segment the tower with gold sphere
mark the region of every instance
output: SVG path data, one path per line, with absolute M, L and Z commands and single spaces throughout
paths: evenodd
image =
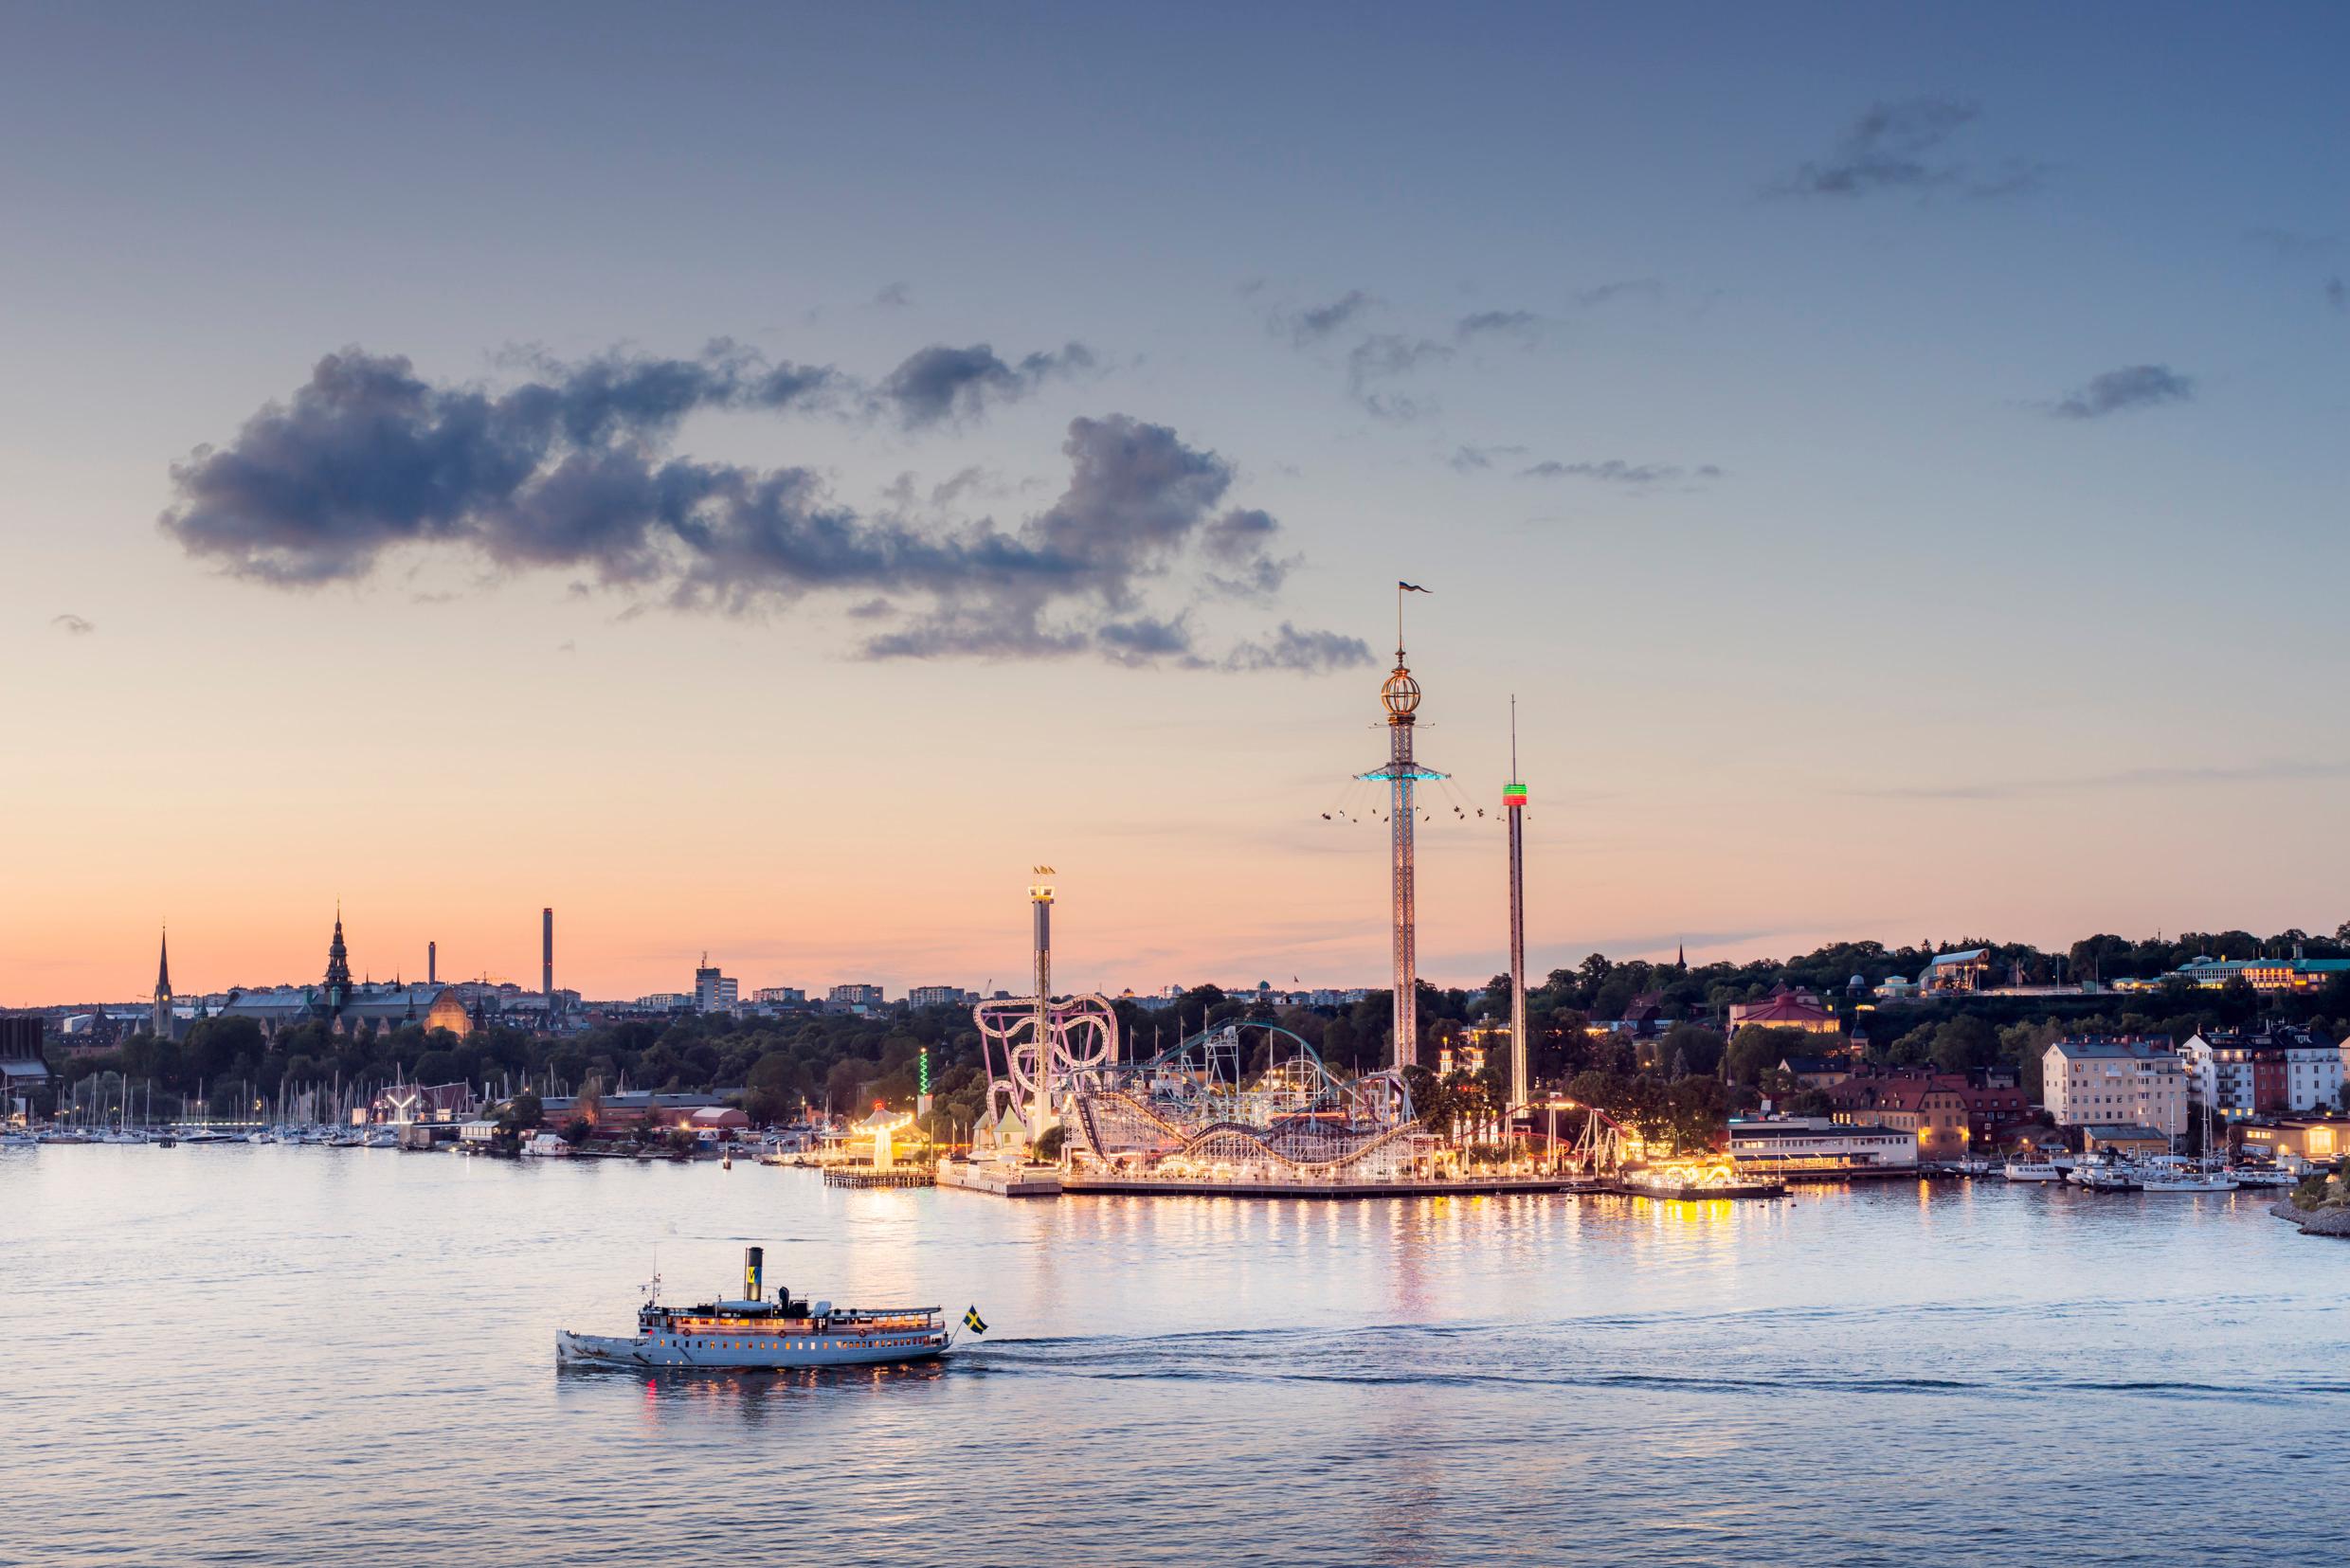
M 1399 582 L 1397 664 L 1381 688 L 1381 699 L 1390 738 L 1390 755 L 1384 766 L 1357 777 L 1367 782 L 1384 782 L 1390 784 L 1394 1066 L 1399 1072 L 1417 1063 L 1415 866 L 1414 862 L 1415 783 L 1439 781 L 1446 775 L 1420 766 L 1414 758 L 1414 727 L 1423 692 L 1405 663 L 1402 631 L 1402 594 L 1429 590 Z

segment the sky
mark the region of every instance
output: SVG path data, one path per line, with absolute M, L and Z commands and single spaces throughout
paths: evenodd
M 701 954 L 752 986 L 1020 982 L 1031 866 L 1057 868 L 1058 975 L 1077 987 L 1384 980 L 1385 830 L 1361 813 L 1403 578 L 1424 762 L 1449 773 L 1419 840 L 1422 972 L 1473 985 L 1506 963 L 1501 790 L 1514 694 L 1528 814 L 1529 959 L 1783 956 L 1833 939 L 2069 941 L 2095 930 L 2330 929 L 2350 915 L 2350 845 L 2330 830 L 2350 762 L 2338 724 L 2350 420 L 2350 13 L 2324 7 L 0 7 L 0 1005 L 141 995 L 167 923 L 182 992 L 316 978 L 338 899 L 363 974 L 484 976 L 535 983 L 539 908 L 558 910 L 558 981 L 596 997 L 686 989 Z

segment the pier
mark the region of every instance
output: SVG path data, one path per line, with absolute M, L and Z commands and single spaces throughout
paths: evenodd
M 822 1171 L 823 1183 L 829 1187 L 855 1188 L 919 1188 L 936 1185 L 936 1178 L 930 1169 L 913 1166 L 903 1166 L 882 1169 L 857 1166 L 828 1165 Z

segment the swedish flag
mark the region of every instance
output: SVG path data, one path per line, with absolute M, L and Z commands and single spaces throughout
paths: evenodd
M 981 1319 L 975 1305 L 967 1308 L 963 1320 L 965 1325 L 975 1333 L 982 1334 L 987 1332 L 987 1325 Z

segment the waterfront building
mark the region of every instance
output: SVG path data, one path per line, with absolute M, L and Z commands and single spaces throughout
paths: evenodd
M 738 1127 L 749 1125 L 746 1116 L 728 1102 L 740 1099 L 744 1091 L 738 1088 L 704 1092 L 619 1091 L 594 1096 L 547 1096 L 542 1099 L 542 1116 L 547 1126 L 559 1128 L 575 1118 L 585 1118 L 600 1134 L 625 1131 L 648 1124 L 661 1127 L 695 1126 Z M 696 1120 L 704 1111 L 713 1112 L 713 1117 Z
M 1877 1125 L 1903 1129 L 1916 1141 L 1921 1159 L 1954 1160 L 2001 1145 L 2031 1114 L 2029 1099 L 2011 1082 L 1989 1082 L 1963 1074 L 1909 1069 L 1857 1072 L 1825 1089 L 1835 1121 Z
M 36 1101 L 45 1101 L 53 1079 L 43 1051 L 43 1019 L 37 1016 L 0 1017 L 0 1121 L 29 1117 Z
M 2307 1162 L 2325 1163 L 2350 1153 L 2350 1118 L 2330 1116 L 2323 1117 L 2273 1117 L 2232 1125 L 2229 1129 L 2229 1139 L 2247 1154 L 2265 1157 L 2281 1163 Z
M 2109 1151 L 2123 1158 L 2136 1159 L 2167 1154 L 2172 1150 L 2172 1140 L 2159 1129 L 2136 1124 L 2089 1124 L 2082 1126 L 2083 1153 L 2094 1154 Z
M 1841 1021 L 1813 992 L 1796 989 L 1781 982 L 1762 1001 L 1731 1004 L 1728 1010 L 1728 1032 L 1733 1038 L 1740 1030 L 1749 1025 L 1777 1029 L 1793 1029 L 1812 1034 L 1832 1035 L 1841 1034 Z
M 2211 1031 L 2196 1035 L 2178 1048 L 2196 1095 L 2222 1118 L 2236 1120 L 2263 1114 L 2333 1109 L 2339 1107 L 2344 1075 L 2341 1049 L 2305 1028 L 2277 1024 L 2258 1033 Z
M 468 1120 L 477 1107 L 472 1084 L 461 1082 L 435 1085 L 401 1084 L 389 1087 L 376 1094 L 366 1114 L 371 1123 L 402 1126 L 420 1123 L 450 1124 Z
M 1727 1125 L 1727 1151 L 1741 1174 L 1774 1174 L 1783 1179 L 1805 1175 L 1829 1177 L 1868 1174 L 1900 1174 L 1914 1171 L 1925 1150 L 1919 1138 L 1900 1127 L 1854 1123 L 1833 1117 L 1774 1117 L 1758 1120 L 1732 1119 Z
M 2187 1126 L 2187 1076 L 2185 1066 L 2167 1041 L 2102 1036 L 2062 1039 L 2050 1045 L 2043 1054 L 2043 1106 L 2059 1126 L 2125 1124 L 2146 1125 L 2176 1140 Z

